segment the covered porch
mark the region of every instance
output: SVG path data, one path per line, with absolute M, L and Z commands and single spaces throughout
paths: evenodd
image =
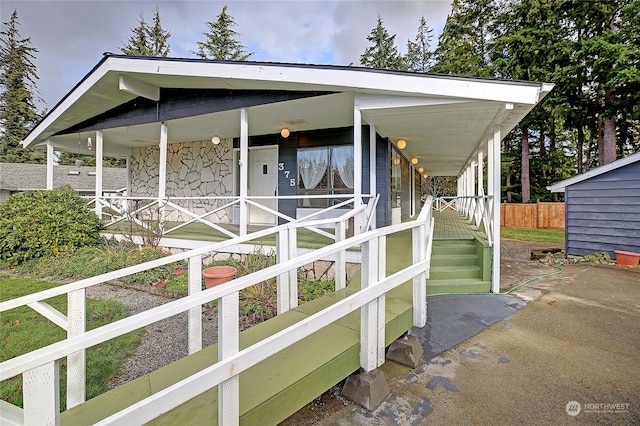
M 181 236 L 175 240 L 196 241 L 205 236 L 246 237 L 254 226 L 272 226 L 306 220 L 335 219 L 351 211 L 352 221 L 313 231 L 322 238 L 334 239 L 340 226 L 357 235 L 372 229 L 400 223 L 416 215 L 421 207 L 425 179 L 435 176 L 457 177 L 456 200 L 441 200 L 435 209 L 452 207 L 485 233 L 488 246 L 493 248 L 492 290 L 499 289 L 499 234 L 500 171 L 500 141 L 552 88 L 548 84 L 464 78 L 348 67 L 246 62 L 227 62 L 171 58 L 149 58 L 107 55 L 27 136 L 22 145 L 45 147 L 48 153 L 47 188 L 52 189 L 55 152 L 96 153 L 96 194 L 90 204 L 109 226 L 129 221 L 143 228 L 155 223 L 162 224 L 163 237 Z M 127 159 L 127 190 L 124 196 L 104 195 L 101 163 L 104 157 Z M 450 222 L 452 228 L 462 224 Z

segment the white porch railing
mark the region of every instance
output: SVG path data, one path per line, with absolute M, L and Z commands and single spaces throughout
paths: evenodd
M 471 223 L 475 225 L 478 230 L 483 229 L 487 238 L 489 246 L 493 246 L 493 239 L 494 219 L 493 208 L 493 197 L 482 194 L 480 196 L 438 197 L 433 199 L 433 210 L 440 212 L 447 210 L 455 210 L 461 214 Z
M 0 312 L 22 306 L 40 306 L 43 300 L 66 293 L 70 304 L 79 303 L 84 307 L 84 291 L 88 287 L 177 261 L 189 260 L 189 296 L 90 331 L 77 330 L 62 341 L 0 363 L 0 381 L 23 374 L 24 410 L 18 409 L 1 400 L 0 420 L 28 425 L 59 424 L 59 393 L 58 364 L 60 359 L 75 354 L 82 354 L 90 347 L 182 312 L 189 312 L 189 354 L 202 349 L 201 310 L 203 304 L 219 299 L 218 336 L 219 362 L 103 420 L 99 424 L 143 424 L 215 386 L 219 386 L 219 425 L 239 424 L 239 374 L 259 362 L 361 307 L 361 366 L 368 372 L 384 363 L 384 301 L 386 292 L 409 280 L 413 280 L 413 324 L 420 327 L 426 324 L 426 281 L 429 275 L 431 246 L 433 230 L 432 201 L 429 197 L 417 220 L 363 233 L 347 239 L 342 231 L 336 243 L 305 255 L 295 257 L 295 250 L 280 250 L 278 264 L 220 286 L 202 291 L 201 286 L 202 256 L 207 253 L 274 233 L 278 234 L 278 241 L 295 242 L 297 229 L 307 226 L 323 226 L 331 222 L 342 223 L 336 229 L 345 230 L 347 217 L 286 224 L 231 240 L 149 262 L 0 303 Z M 296 269 L 321 257 L 336 256 L 336 263 L 342 262 L 340 255 L 350 248 L 359 246 L 362 250 L 361 290 L 325 309 L 243 350 L 239 351 L 239 291 L 273 277 L 278 277 L 278 312 L 284 312 L 298 302 L 282 295 L 297 293 Z M 412 229 L 413 265 L 387 277 L 385 273 L 385 242 L 388 235 L 408 229 Z M 41 311 L 61 326 L 85 319 L 78 312 L 85 309 L 69 309 L 66 322 L 49 307 Z M 84 401 L 84 382 L 68 382 L 68 393 L 75 395 L 71 406 Z M 84 362 L 78 361 L 67 369 L 85 369 Z
M 162 223 L 168 222 L 167 217 L 169 212 L 178 213 L 187 219 L 170 228 L 163 228 L 162 234 L 167 235 L 193 223 L 201 223 L 231 238 L 240 236 L 221 225 L 232 224 L 232 220 L 221 222 L 216 215 L 221 212 L 228 217 L 233 217 L 232 209 L 243 201 L 237 196 L 182 197 L 169 197 L 162 199 L 155 197 L 109 196 L 88 198 L 88 205 L 98 209 L 105 219 L 105 227 L 129 221 L 142 228 L 149 228 L 149 222 L 146 218 L 153 218 Z M 251 196 L 244 199 L 247 205 L 266 213 L 277 221 L 279 219 L 292 223 L 299 220 L 260 203 L 260 201 L 315 199 L 330 200 L 344 200 L 318 212 L 307 215 L 303 219 L 307 220 L 322 214 L 350 206 L 355 205 L 355 198 L 351 195 L 336 195 L 327 196 L 323 195 L 279 196 Z M 212 207 L 198 214 L 183 205 L 200 203 L 203 211 L 202 204 L 209 203 Z M 308 227 L 313 231 L 328 238 L 335 239 L 334 235 L 315 227 Z M 363 195 L 363 198 L 377 201 L 380 195 Z M 372 220 L 367 220 L 366 230 L 370 228 Z

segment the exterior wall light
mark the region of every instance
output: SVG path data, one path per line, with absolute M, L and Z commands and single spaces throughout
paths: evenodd
M 397 141 L 397 147 L 401 150 L 407 147 L 407 142 L 403 139 L 401 139 Z
M 288 128 L 283 128 L 280 133 L 283 138 L 288 138 L 290 134 L 290 132 Z

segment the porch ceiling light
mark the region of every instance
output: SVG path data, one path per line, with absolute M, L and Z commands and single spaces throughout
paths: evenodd
M 417 157 L 412 157 L 411 159 L 411 163 L 414 165 L 418 163 L 418 161 L 419 161 Z
M 419 173 L 423 173 L 424 172 L 424 168 L 423 167 L 419 167 L 418 170 Z
M 428 173 L 424 173 L 423 176 L 425 179 L 428 178 L 429 174 L 428 176 Z
M 219 144 L 221 140 L 219 136 L 215 135 L 211 138 L 211 142 L 215 145 L 217 145 Z
M 280 133 L 283 138 L 288 138 L 290 134 L 290 132 L 288 128 L 283 128 Z
M 399 139 L 397 142 L 397 147 L 401 150 L 405 148 L 406 148 L 407 144 L 406 140 L 403 139 Z

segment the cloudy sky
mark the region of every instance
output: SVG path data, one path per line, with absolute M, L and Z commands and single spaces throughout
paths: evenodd
M 170 31 L 171 57 L 196 57 L 191 52 L 197 49 L 197 42 L 204 40 L 203 33 L 207 31 L 206 22 L 216 20 L 224 5 L 228 5 L 227 11 L 236 21 L 241 43 L 255 54 L 251 60 L 316 64 L 359 65 L 359 57 L 369 44 L 366 38 L 375 26 L 379 14 L 389 34 L 396 34 L 396 44 L 401 53 L 405 52 L 407 39 L 415 39 L 421 15 L 425 17 L 429 26 L 434 29 L 434 47 L 451 7 L 451 0 L 431 0 L 413 1 L 401 0 L 369 1 L 347 0 L 320 1 L 298 0 L 237 0 L 217 1 L 157 0 L 52 0 L 42 1 L 20 0 L 1 0 L 0 15 L 4 30 L 13 10 L 18 10 L 19 30 L 22 37 L 31 37 L 32 46 L 38 49 L 36 65 L 39 76 L 38 89 L 46 105 L 50 110 L 102 57 L 103 52 L 119 53 L 131 33 L 131 29 L 138 25 L 139 14 L 143 13 L 146 21 L 151 23 L 154 7 L 159 7 L 163 29 Z

